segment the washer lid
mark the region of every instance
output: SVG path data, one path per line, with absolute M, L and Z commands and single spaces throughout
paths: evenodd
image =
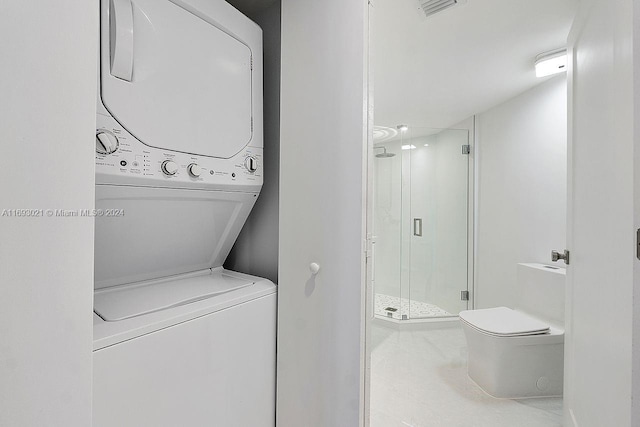
M 207 270 L 188 275 L 145 282 L 96 290 L 94 297 L 94 310 L 104 321 L 118 321 L 186 304 L 219 295 L 254 284 L 255 282 L 238 277 L 221 270 L 214 271 Z
M 208 16 L 197 10 L 187 10 L 170 0 L 102 0 L 100 86 L 102 102 L 116 120 L 130 133 L 146 145 L 157 148 L 193 154 L 222 158 L 231 158 L 251 142 L 253 135 L 252 96 L 258 76 L 252 76 L 252 51 L 261 48 L 239 38 L 216 22 L 216 16 Z M 246 18 L 241 25 L 256 26 Z
M 96 209 L 103 212 L 120 212 L 122 216 L 95 216 L 95 251 L 94 284 L 95 289 L 178 275 L 222 266 L 253 206 L 257 195 L 250 193 L 106 185 L 96 185 Z
M 501 336 L 523 336 L 545 334 L 549 333 L 550 329 L 550 325 L 525 314 L 506 307 L 496 307 L 496 308 L 462 311 L 459 315 L 461 320 L 465 322 L 470 326 L 481 331 L 492 335 Z

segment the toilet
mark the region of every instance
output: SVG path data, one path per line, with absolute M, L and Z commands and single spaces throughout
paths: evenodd
M 516 300 L 513 308 L 501 307 L 462 311 L 460 317 L 468 346 L 468 376 L 488 394 L 497 398 L 524 398 L 562 396 L 563 386 L 564 330 L 564 301 L 566 269 L 542 264 L 523 263 L 517 265 Z

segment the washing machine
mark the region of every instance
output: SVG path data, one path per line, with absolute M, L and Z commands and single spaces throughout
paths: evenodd
M 173 426 L 267 427 L 275 425 L 276 286 L 269 280 L 223 269 L 223 264 L 260 192 L 263 181 L 262 98 L 262 36 L 260 28 L 223 0 L 101 0 L 96 151 L 95 269 L 93 423 L 94 427 Z

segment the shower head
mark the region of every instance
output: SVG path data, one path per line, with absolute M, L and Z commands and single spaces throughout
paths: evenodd
M 377 154 L 376 157 L 379 158 L 390 158 L 395 156 L 395 154 L 393 153 L 382 152 L 384 153 Z
M 382 149 L 383 151 L 382 153 L 376 154 L 376 158 L 390 158 L 395 156 L 395 153 L 389 153 L 387 152 L 385 147 L 374 147 L 374 149 Z

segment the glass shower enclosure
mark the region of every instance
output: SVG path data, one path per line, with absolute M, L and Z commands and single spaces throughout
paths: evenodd
M 374 313 L 377 318 L 399 320 L 439 318 L 457 316 L 460 311 L 469 308 L 469 290 L 470 274 L 469 259 L 472 248 L 470 237 L 470 154 L 469 131 L 465 129 L 437 129 L 404 125 L 374 126 L 373 197 L 373 265 Z

